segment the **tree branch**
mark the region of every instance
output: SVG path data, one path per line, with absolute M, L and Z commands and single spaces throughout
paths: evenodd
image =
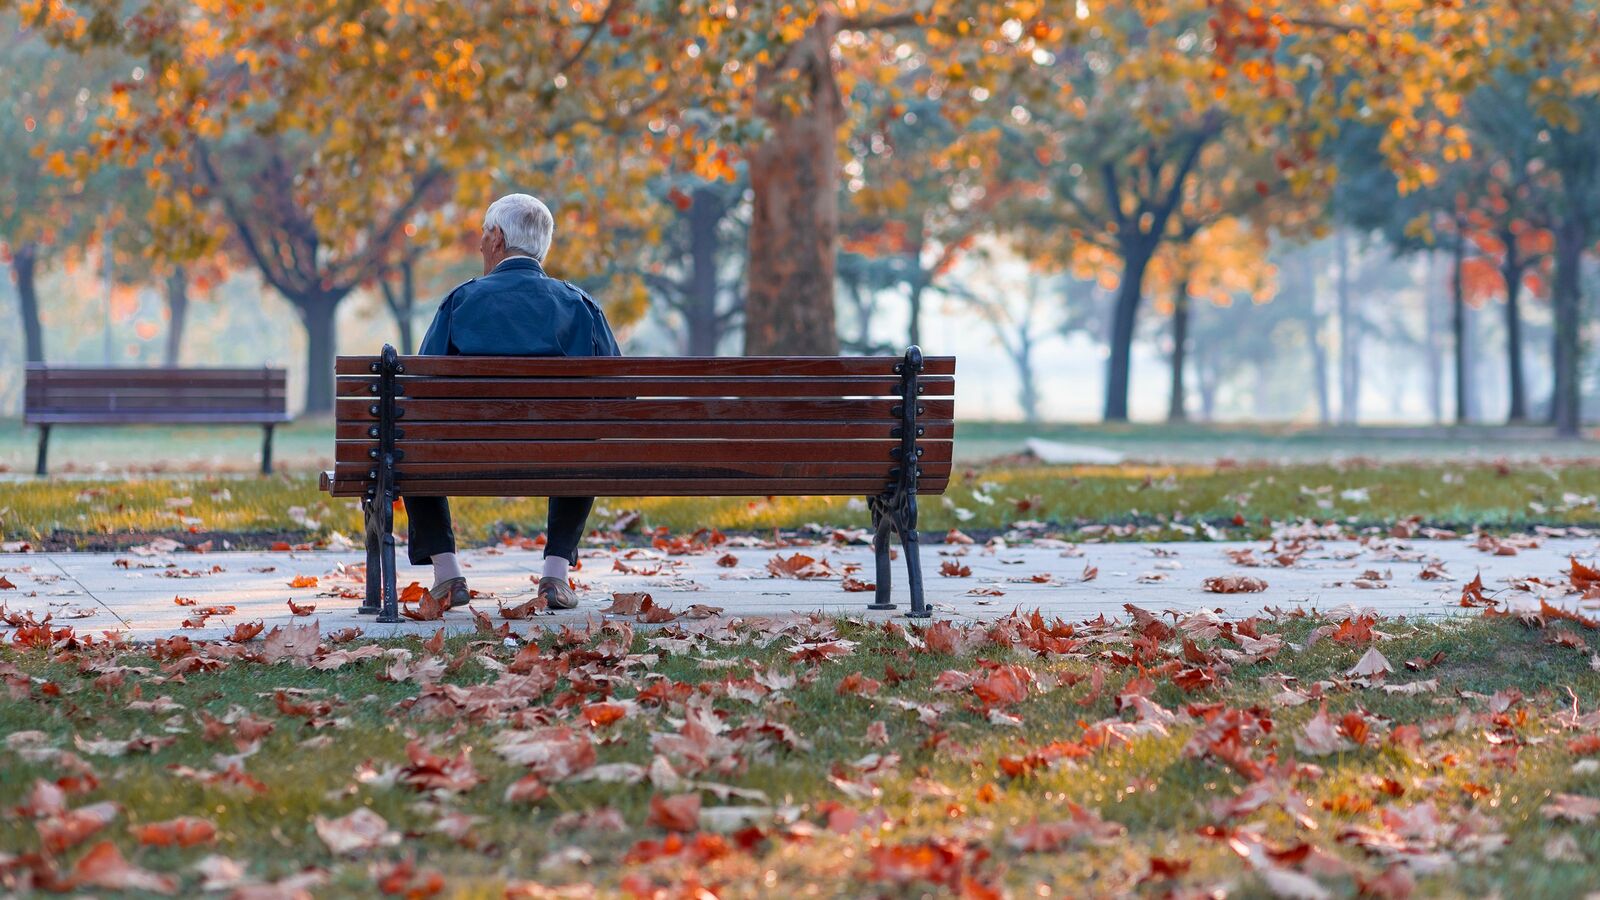
M 580 45 L 556 70 L 557 75 L 563 75 L 587 53 L 600 31 L 607 23 L 612 16 L 617 6 L 617 0 L 610 0 L 598 20 L 594 22 L 588 33 Z

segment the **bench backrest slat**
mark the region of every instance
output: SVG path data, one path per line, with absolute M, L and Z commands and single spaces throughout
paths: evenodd
M 586 358 L 400 357 L 396 483 L 402 495 L 550 496 L 875 494 L 896 484 L 901 446 L 901 357 Z M 341 357 L 337 364 L 337 457 L 330 487 L 336 495 L 361 495 L 375 478 L 377 357 Z M 925 359 L 917 402 L 922 493 L 939 493 L 948 482 L 953 451 L 954 358 Z
M 893 376 L 901 357 L 584 357 L 576 358 L 520 357 L 400 356 L 408 377 L 438 375 L 454 378 L 471 377 L 729 377 L 752 376 L 759 378 L 793 376 L 816 377 Z M 338 357 L 335 373 L 340 376 L 371 376 L 378 356 Z M 955 374 L 955 357 L 926 357 L 923 376 L 950 376 Z

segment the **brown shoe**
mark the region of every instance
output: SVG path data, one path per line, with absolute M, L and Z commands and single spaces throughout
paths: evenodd
M 442 582 L 430 589 L 430 594 L 434 599 L 443 603 L 446 610 L 470 605 L 471 595 L 464 577 L 455 577 Z
M 566 579 L 551 577 L 541 577 L 538 584 L 537 596 L 545 600 L 549 609 L 569 610 L 574 609 L 578 606 L 578 599 Z

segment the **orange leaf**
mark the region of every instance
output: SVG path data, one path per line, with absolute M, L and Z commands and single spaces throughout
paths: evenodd
M 691 832 L 697 829 L 701 803 L 698 792 L 665 797 L 658 795 L 651 797 L 648 823 L 669 831 Z
M 213 841 L 217 832 L 215 825 L 208 820 L 196 817 L 181 817 L 170 820 L 131 827 L 130 831 L 142 845 L 164 847 L 173 846 L 186 848 Z

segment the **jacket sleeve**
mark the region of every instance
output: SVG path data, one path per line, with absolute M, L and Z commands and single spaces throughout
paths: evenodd
M 451 355 L 452 322 L 455 308 L 459 303 L 465 284 L 451 292 L 441 305 L 425 334 L 418 350 L 418 355 Z
M 621 357 L 621 351 L 602 309 L 598 303 L 586 294 L 582 296 L 589 309 L 594 323 L 594 356 L 600 356 Z

